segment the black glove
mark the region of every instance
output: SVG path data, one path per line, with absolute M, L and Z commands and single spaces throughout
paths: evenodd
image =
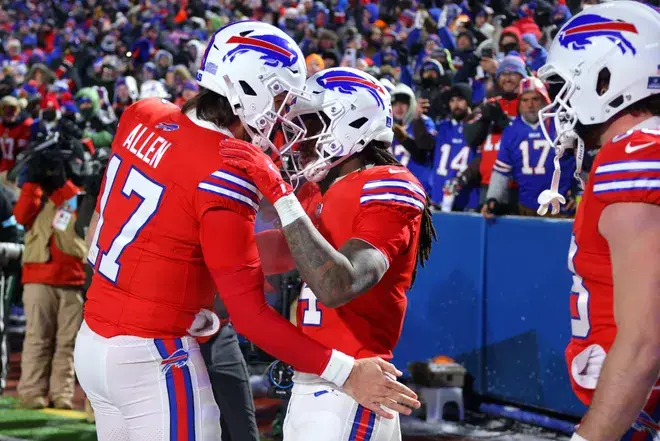
M 508 116 L 506 115 L 497 101 L 487 101 L 482 107 L 482 117 L 487 120 L 495 122 L 502 119 L 506 117 L 508 121 Z
M 396 46 L 396 47 L 398 58 L 399 65 L 402 67 L 406 66 L 410 63 L 409 56 L 410 56 L 409 51 L 405 44 L 400 44 Z

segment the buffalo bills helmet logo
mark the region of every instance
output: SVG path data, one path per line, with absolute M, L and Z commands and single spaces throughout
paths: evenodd
M 565 26 L 559 33 L 559 43 L 564 47 L 575 50 L 583 50 L 589 45 L 593 43 L 592 39 L 597 38 L 604 37 L 617 44 L 623 54 L 626 54 L 628 50 L 634 55 L 636 50 L 632 43 L 625 36 L 626 33 L 638 34 L 638 30 L 634 24 L 621 21 L 612 20 L 595 14 L 585 14 L 576 18 Z
M 381 108 L 384 108 L 384 102 L 383 98 L 384 90 L 382 86 L 371 81 L 370 80 L 352 72 L 340 70 L 334 70 L 324 74 L 317 78 L 317 83 L 326 89 L 335 90 L 344 94 L 353 94 L 360 88 L 365 90 L 371 94 Z
M 642 411 L 631 427 L 637 431 L 643 432 L 645 431 L 649 433 L 654 440 L 660 433 L 660 424 L 653 419 L 646 411 Z
M 238 56 L 250 51 L 254 51 L 263 55 L 259 58 L 268 66 L 275 67 L 292 67 L 298 60 L 298 56 L 294 50 L 290 49 L 290 44 L 286 39 L 273 35 L 262 35 L 251 37 L 234 35 L 227 40 L 227 44 L 235 44 L 237 45 L 223 56 L 223 61 L 227 60 L 232 61 Z
M 168 357 L 162 360 L 161 365 L 161 371 L 165 374 L 173 367 L 181 368 L 185 366 L 189 359 L 189 354 L 183 349 L 178 349 Z
M 170 132 L 175 131 L 179 129 L 179 125 L 174 123 L 169 123 L 161 122 L 156 125 L 155 128 L 158 129 L 165 130 L 163 131 Z

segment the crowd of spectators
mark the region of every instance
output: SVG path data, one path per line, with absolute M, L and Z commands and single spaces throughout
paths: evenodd
M 0 179 L 2 183 L 0 214 L 5 242 L 25 243 L 21 280 L 14 289 L 4 289 L 2 302 L 22 291 L 27 321 L 19 395 L 25 407 L 44 407 L 48 396 L 57 408 L 71 408 L 74 380 L 72 355 L 75 333 L 80 323 L 86 275 L 83 238 L 99 189 L 104 166 L 120 114 L 132 103 L 145 97 L 161 97 L 181 106 L 198 92 L 195 74 L 210 36 L 220 27 L 237 20 L 252 19 L 275 24 L 293 37 L 305 54 L 309 75 L 328 67 L 349 66 L 364 70 L 379 78 L 392 95 L 395 139 L 392 152 L 419 178 L 439 211 L 479 211 L 486 217 L 503 214 L 536 215 L 536 196 L 549 185 L 553 170 L 553 151 L 544 139 L 537 112 L 550 102 L 548 90 L 534 75 L 546 61 L 548 43 L 570 17 L 598 0 L 383 0 L 0 0 Z M 570 201 L 560 215 L 571 217 L 579 190 L 573 177 L 576 162 L 568 155 L 561 163 L 565 178 L 561 188 Z M 0 389 L 5 386 L 6 366 L 1 367 Z

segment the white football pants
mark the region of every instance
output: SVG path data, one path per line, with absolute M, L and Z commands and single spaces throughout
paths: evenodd
M 221 441 L 220 414 L 214 398 L 208 374 L 196 340 L 190 336 L 177 339 L 151 339 L 129 336 L 119 336 L 107 339 L 93 332 L 83 320 L 76 342 L 74 356 L 77 377 L 91 403 L 95 413 L 98 441 Z
M 360 405 L 348 395 L 334 388 L 332 384 L 326 382 L 314 375 L 296 373 L 294 377 L 295 382 L 287 411 L 283 429 L 285 441 L 401 441 L 401 436 L 398 413 L 392 420 L 382 418 Z

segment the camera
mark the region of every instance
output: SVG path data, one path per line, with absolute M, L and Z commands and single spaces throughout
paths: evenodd
M 15 182 L 19 176 L 25 173 L 38 173 L 37 182 L 48 188 L 49 176 L 61 173 L 64 168 L 65 178 L 71 180 L 75 185 L 82 186 L 85 177 L 90 171 L 86 164 L 85 150 L 80 139 L 82 132 L 75 122 L 65 119 L 61 119 L 56 130 L 40 132 L 34 141 L 23 151 L 16 156 L 16 165 L 7 173 L 7 179 Z M 43 182 L 39 181 L 43 177 Z

